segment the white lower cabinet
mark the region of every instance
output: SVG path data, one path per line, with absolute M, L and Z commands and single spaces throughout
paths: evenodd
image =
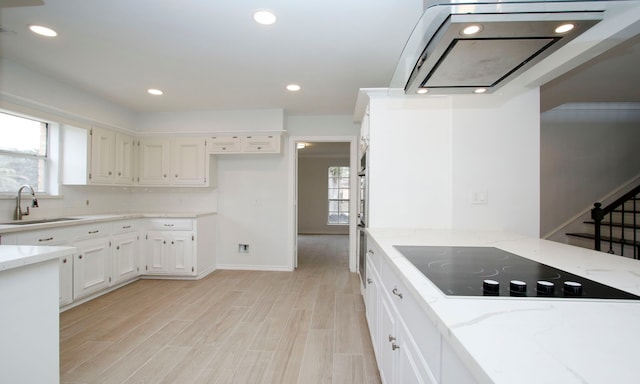
M 195 237 L 194 231 L 196 227 L 195 220 L 187 219 L 152 219 L 148 224 L 148 229 L 145 236 L 146 255 L 147 259 L 144 273 L 151 275 L 163 275 L 196 276 L 196 267 L 194 247 Z
M 69 246 L 73 246 L 70 242 L 71 238 L 69 232 L 62 229 L 47 229 L 17 233 L 14 237 L 14 244 L 23 245 Z M 73 302 L 73 260 L 74 256 L 66 256 L 59 259 L 59 305 L 63 306 Z
M 59 306 L 63 306 L 69 304 L 73 302 L 73 260 L 74 256 L 72 254 L 71 256 L 67 256 L 59 258 Z
M 21 245 L 71 246 L 76 248 L 75 255 L 60 258 L 59 262 L 60 280 L 59 301 L 60 307 L 68 307 L 81 299 L 86 299 L 100 295 L 117 286 L 133 281 L 143 275 L 168 278 L 174 277 L 195 279 L 202 277 L 215 270 L 216 215 L 204 215 L 197 218 L 144 218 L 98 222 L 38 230 L 27 230 L 8 235 L 0 234 L 2 238 L 14 244 Z M 196 238 L 198 234 L 202 235 L 200 239 Z
M 193 235 L 191 231 L 149 231 L 145 237 L 147 245 L 147 262 L 145 274 L 194 275 L 195 271 L 193 264 Z
M 74 299 L 79 299 L 108 288 L 111 284 L 111 257 L 110 242 L 109 238 L 105 236 L 76 242 L 72 245 L 78 249 L 74 260 L 73 272 L 74 279 Z
M 125 281 L 131 280 L 139 276 L 140 272 L 139 267 L 139 236 L 136 232 L 114 235 L 112 242 L 113 274 L 113 284 L 118 284 Z
M 405 384 L 415 383 L 428 384 L 463 384 L 475 382 L 464 366 L 450 349 L 443 352 L 445 346 L 442 337 L 433 322 L 419 305 L 395 270 L 382 252 L 370 238 L 367 242 L 369 249 L 367 255 L 367 285 L 365 291 L 366 314 L 374 350 L 382 382 L 386 384 L 400 383 Z

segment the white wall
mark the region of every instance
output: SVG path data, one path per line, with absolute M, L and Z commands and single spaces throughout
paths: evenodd
M 640 130 L 638 126 L 640 122 L 640 109 L 635 105 L 608 104 L 592 105 L 577 104 L 564 106 L 542 114 L 541 123 L 541 233 L 553 240 L 565 242 L 564 232 L 581 230 L 581 220 L 570 228 L 563 228 L 575 217 L 590 210 L 594 202 L 599 201 L 640 174 Z
M 370 140 L 367 174 L 369 185 L 369 226 L 379 228 L 447 228 L 451 226 L 451 114 L 450 99 L 446 97 L 412 98 L 408 97 L 392 97 L 379 95 L 371 99 L 369 124 Z
M 535 237 L 539 237 L 540 185 L 540 175 L 539 92 L 537 88 L 517 93 L 484 95 L 455 96 L 452 101 L 453 115 L 452 153 L 453 157 L 452 176 L 453 210 L 452 227 L 458 229 L 468 229 L 481 228 L 491 230 L 507 230 Z M 486 197 L 486 204 L 478 204 L 471 201 L 474 194 Z
M 349 229 L 347 225 L 327 225 L 328 214 L 327 207 L 328 173 L 328 168 L 334 166 L 350 166 L 349 155 L 347 152 L 346 156 L 320 157 L 305 157 L 299 156 L 298 165 L 298 233 L 305 234 L 349 234 Z M 352 198 L 357 198 L 357 193 L 351 193 Z
M 289 270 L 288 237 L 287 225 L 288 221 L 288 179 L 287 149 L 284 145 L 284 154 L 262 155 L 239 155 L 221 156 L 219 160 L 219 195 L 218 210 L 219 242 L 217 260 L 218 268 L 240 269 Z M 250 244 L 249 253 L 239 253 L 238 244 Z
M 539 93 L 537 89 L 508 94 L 438 97 L 393 97 L 378 93 L 371 96 L 370 104 L 369 211 L 370 227 L 482 229 L 505 230 L 537 237 L 539 229 Z M 486 204 L 472 204 L 471 195 L 486 196 Z
M 282 109 L 265 110 L 225 111 L 212 110 L 204 111 L 146 113 L 138 116 L 136 120 L 136 130 L 140 133 L 173 133 L 177 132 L 188 133 L 197 133 L 259 131 L 279 132 L 283 130 L 284 124 L 284 113 Z

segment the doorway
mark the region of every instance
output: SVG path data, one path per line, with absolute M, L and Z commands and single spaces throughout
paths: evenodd
M 356 248 L 356 203 L 357 180 L 355 176 L 357 168 L 357 152 L 356 141 L 354 137 L 323 136 L 319 137 L 289 137 L 290 160 L 290 178 L 291 182 L 290 195 L 290 240 L 290 269 L 296 269 L 298 264 L 298 234 L 317 234 L 321 235 L 338 234 L 346 234 L 348 238 L 349 271 L 356 272 L 357 267 Z M 329 202 L 329 166 L 343 166 L 349 168 L 349 202 L 341 201 Z M 344 210 L 348 205 L 348 212 Z M 338 206 L 342 208 L 333 209 Z

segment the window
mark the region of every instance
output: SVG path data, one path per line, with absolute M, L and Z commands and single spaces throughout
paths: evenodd
M 349 186 L 350 182 L 349 167 L 337 167 L 329 167 L 328 172 L 328 224 L 333 225 L 343 225 L 349 223 Z
M 45 192 L 48 148 L 47 144 L 48 124 L 44 122 L 8 114 L 0 112 L 0 193 L 15 193 L 22 184 L 29 184 L 38 192 Z

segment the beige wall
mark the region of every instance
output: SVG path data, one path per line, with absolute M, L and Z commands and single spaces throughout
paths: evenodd
M 336 157 L 300 157 L 298 161 L 298 233 L 303 234 L 348 234 L 348 225 L 327 225 L 327 194 L 328 182 L 327 177 L 328 167 L 333 166 L 349 166 L 349 158 L 347 152 L 346 156 Z M 353 198 L 357 197 L 352 190 L 351 197 Z

